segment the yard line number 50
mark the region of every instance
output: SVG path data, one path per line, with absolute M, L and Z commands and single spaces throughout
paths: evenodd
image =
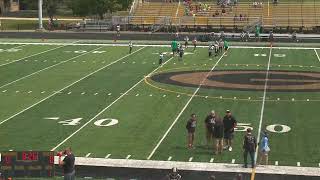
M 289 126 L 280 124 L 274 124 L 266 126 L 266 130 L 273 133 L 286 133 L 290 131 L 292 129 Z M 235 131 L 245 132 L 249 128 L 253 129 L 253 126 L 252 128 L 251 123 L 238 123 L 236 129 L 235 127 Z

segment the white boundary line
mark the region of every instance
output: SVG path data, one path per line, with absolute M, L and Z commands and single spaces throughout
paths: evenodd
M 0 44 L 9 44 L 7 45 L 14 44 L 18 44 L 37 45 L 56 45 L 83 46 L 123 46 L 127 47 L 128 46 L 127 43 L 111 44 L 113 43 L 79 43 L 75 44 L 74 42 L 72 43 L 62 43 L 64 42 L 58 43 L 38 43 L 18 42 L 0 42 Z M 278 49 L 305 50 L 309 50 L 320 49 L 320 47 L 288 47 L 282 46 L 284 47 L 273 47 L 273 49 Z M 270 47 L 268 46 L 230 46 L 230 48 L 237 49 L 270 49 Z M 138 47 L 170 47 L 169 42 L 167 43 L 169 44 L 136 44 L 133 46 Z M 207 48 L 208 46 L 199 45 L 198 47 L 200 47 Z
M 39 101 L 28 107 L 19 112 L 4 120 L 0 122 L 0 125 L 6 122 L 16 116 L 28 110 L 44 101 L 50 98 L 64 90 L 85 79 L 90 76 L 115 63 L 116 63 L 121 60 L 145 48 L 143 47 L 139 49 L 138 50 L 133 52 L 134 53 L 128 54 L 126 55 L 121 58 L 118 59 L 90 73 L 76 81 L 68 85 L 48 96 Z
M 261 131 L 262 127 L 263 117 L 265 105 L 266 96 L 268 83 L 269 77 L 270 66 L 271 62 L 272 48 L 271 46 L 269 53 L 269 56 L 267 70 L 265 80 L 263 96 L 261 108 L 260 115 L 259 125 L 258 130 L 257 140 L 257 144 L 259 144 Z M 258 155 L 259 147 L 258 145 L 255 152 L 255 159 L 254 157 L 255 163 L 256 165 Z
M 55 150 L 63 144 L 80 131 L 84 128 L 96 118 L 108 109 L 114 104 L 117 102 L 128 93 L 142 82 L 144 82 L 145 78 L 148 77 L 155 72 L 164 65 L 170 61 L 170 60 L 174 58 L 172 57 L 166 61 L 163 65 L 158 67 L 155 69 L 150 73 L 144 77 L 135 84 L 124 93 L 120 94 L 122 95 L 120 96 L 110 104 L 102 110 L 87 122 L 74 132 L 61 142 L 53 148 L 50 150 L 53 151 Z
M 21 61 L 21 60 L 29 58 L 35 56 L 46 53 L 47 52 L 48 52 L 64 47 L 69 45 L 64 45 L 51 49 L 44 51 L 34 54 L 21 58 L 7 63 L 3 64 L 0 65 L 0 67 L 3 66 L 16 62 Z M 29 45 L 27 44 L 26 44 L 24 45 Z
M 1 86 L 0 85 L 0 89 L 7 86 L 19 81 L 31 76 L 39 73 L 46 70 L 54 67 L 67 62 L 82 56 L 90 53 L 96 50 L 103 48 L 104 47 L 99 47 L 85 53 L 83 53 L 74 57 L 68 59 L 52 65 L 45 68 L 44 68 L 32 73 L 20 78 L 8 83 Z
M 320 62 L 320 58 L 318 54 L 316 49 L 314 49 L 314 50 L 319 62 Z
M 225 54 L 224 52 L 221 57 L 219 59 L 211 69 L 206 75 L 205 77 L 200 83 L 198 87 L 194 92 L 185 105 L 175 119 L 165 133 L 153 149 L 147 158 L 149 160 L 150 160 L 152 156 L 153 156 L 155 152 L 159 147 L 162 142 L 166 137 L 169 133 L 178 120 L 185 110 L 187 108 L 194 97 L 198 92 L 205 81 L 210 74 L 215 68 L 224 56 Z
M 23 45 L 17 46 L 10 48 L 4 50 L 6 50 L 19 48 L 23 47 L 28 45 L 29 44 L 25 44 Z

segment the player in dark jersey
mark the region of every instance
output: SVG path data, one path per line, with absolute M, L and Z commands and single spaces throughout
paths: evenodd
M 180 45 L 179 52 L 179 60 L 182 60 L 182 58 L 184 54 L 184 50 L 182 46 L 183 45 Z
M 209 44 L 209 50 L 208 48 L 209 57 L 211 57 L 214 49 L 214 45 L 213 44 Z
M 129 41 L 129 54 L 131 54 L 132 53 L 133 45 L 132 41 Z
M 195 52 L 197 45 L 197 38 L 195 37 L 192 42 L 194 46 L 193 52 L 194 50 Z
M 219 41 L 219 53 L 222 53 L 223 52 L 223 48 L 224 44 L 221 38 Z
M 120 25 L 119 23 L 116 27 L 117 33 L 118 38 L 120 35 Z
M 234 128 L 236 127 L 237 123 L 236 119 L 233 117 L 230 110 L 228 110 L 227 109 L 226 114 L 223 119 L 224 129 L 224 133 L 225 145 L 226 143 L 225 149 L 229 149 L 227 150 L 232 151 L 232 142 L 234 135 Z
M 159 65 L 162 66 L 164 58 L 164 54 L 162 53 L 160 53 L 159 58 Z
M 190 119 L 187 122 L 186 128 L 188 133 L 188 148 L 194 148 L 193 144 L 194 142 L 194 135 L 196 127 L 197 120 L 196 119 L 196 115 L 194 114 L 192 114 Z
M 274 36 L 273 31 L 270 31 L 269 36 L 269 40 L 272 45 L 274 41 Z
M 224 125 L 222 120 L 217 114 L 216 117 L 214 127 L 213 136 L 215 141 L 214 146 L 214 150 L 215 154 L 221 154 L 223 150 L 223 141 L 224 129 Z
M 218 41 L 215 41 L 214 46 L 215 52 L 215 56 L 218 56 L 219 52 L 219 45 Z
M 185 47 L 187 50 L 189 42 L 189 37 L 187 36 L 186 35 L 184 39 L 185 43 Z
M 214 129 L 215 120 L 216 116 L 215 118 L 215 112 L 213 109 L 207 117 L 206 116 L 205 122 L 206 136 L 207 144 L 208 148 L 210 143 L 211 144 L 210 142 L 212 142 L 213 133 Z
M 250 155 L 252 168 L 256 167 L 255 166 L 255 160 L 254 158 L 257 145 L 257 141 L 255 137 L 255 136 L 252 135 L 252 131 L 250 127 L 249 129 L 248 127 L 246 135 L 245 134 L 243 143 L 244 155 L 244 167 L 247 168 L 247 157 L 248 153 Z

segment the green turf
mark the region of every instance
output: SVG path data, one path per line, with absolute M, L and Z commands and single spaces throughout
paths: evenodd
M 15 52 L 1 51 L 0 62 L 0 150 L 50 150 L 58 145 L 57 149 L 61 149 L 67 146 L 71 146 L 78 157 L 91 153 L 90 157 L 104 157 L 111 153 L 110 158 L 125 158 L 130 154 L 132 159 L 146 159 L 182 110 L 195 91 L 196 87 L 183 87 L 158 83 L 148 78 L 143 82 L 144 77 L 158 68 L 158 52 L 171 51 L 167 47 L 134 47 L 135 53 L 128 55 L 128 47 L 102 47 L 89 45 L 60 47 L 51 45 L 29 45 L 17 47 L 21 45 L 0 45 L 0 49 L 18 48 L 22 50 Z M 214 108 L 222 117 L 226 109 L 231 109 L 239 123 L 249 124 L 257 136 L 261 112 L 263 91 L 244 91 L 201 88 L 186 108 L 164 140 L 156 150 L 151 159 L 158 160 L 167 160 L 169 156 L 178 161 L 187 161 L 191 157 L 198 162 L 209 162 L 212 157 L 215 162 L 231 163 L 232 159 L 237 163 L 242 163 L 242 143 L 243 131 L 237 131 L 233 151 L 214 156 L 211 148 L 206 147 L 203 123 L 205 116 Z M 303 166 L 318 166 L 320 156 L 317 152 L 320 147 L 316 143 L 319 136 L 317 128 L 320 125 L 315 113 L 319 104 L 320 96 L 319 92 L 271 92 L 267 91 L 262 124 L 262 129 L 270 125 L 279 124 L 288 126 L 292 129 L 286 133 L 270 133 L 271 150 L 270 157 L 271 164 L 278 160 L 279 165 L 295 166 L 298 161 Z M 319 61 L 314 50 L 292 50 L 272 48 L 270 70 L 301 71 L 308 71 L 319 72 Z M 222 58 L 214 70 L 266 70 L 268 64 L 270 49 L 232 49 Z M 207 58 L 207 48 L 198 48 L 195 53 L 190 49 L 185 50 L 190 54 L 184 56 L 183 62 L 166 55 L 166 64 L 153 73 L 176 71 L 210 70 L 221 57 Z M 186 147 L 186 134 L 185 125 L 191 113 L 196 113 L 198 117 L 198 127 L 196 133 L 196 149 L 190 151 Z M 118 119 L 118 124 L 105 127 L 96 125 L 98 120 L 107 118 Z M 61 121 L 67 120 L 81 118 L 77 124 L 72 126 L 63 125 Z M 22 60 L 6 64 L 8 59 L 12 61 L 23 58 Z M 275 57 L 274 54 L 285 54 L 285 57 Z M 92 53 L 96 49 L 104 53 Z M 267 54 L 264 56 L 254 56 L 254 54 Z M 71 135 L 63 144 L 58 144 Z M 108 63 L 119 61 L 107 67 Z M 79 53 L 80 49 L 89 53 Z M 110 121 L 106 120 L 102 125 L 106 125 Z M 125 96 L 121 95 L 131 89 Z M 41 54 L 37 54 L 48 50 L 52 50 Z

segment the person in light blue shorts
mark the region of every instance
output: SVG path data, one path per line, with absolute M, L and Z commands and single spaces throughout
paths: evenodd
M 260 149 L 259 153 L 260 153 L 259 163 L 260 165 L 263 161 L 264 163 L 264 165 L 268 165 L 268 154 L 270 151 L 269 143 L 269 139 L 268 135 L 266 131 L 265 131 L 262 133 L 262 137 L 259 144 L 260 147 L 258 148 Z

